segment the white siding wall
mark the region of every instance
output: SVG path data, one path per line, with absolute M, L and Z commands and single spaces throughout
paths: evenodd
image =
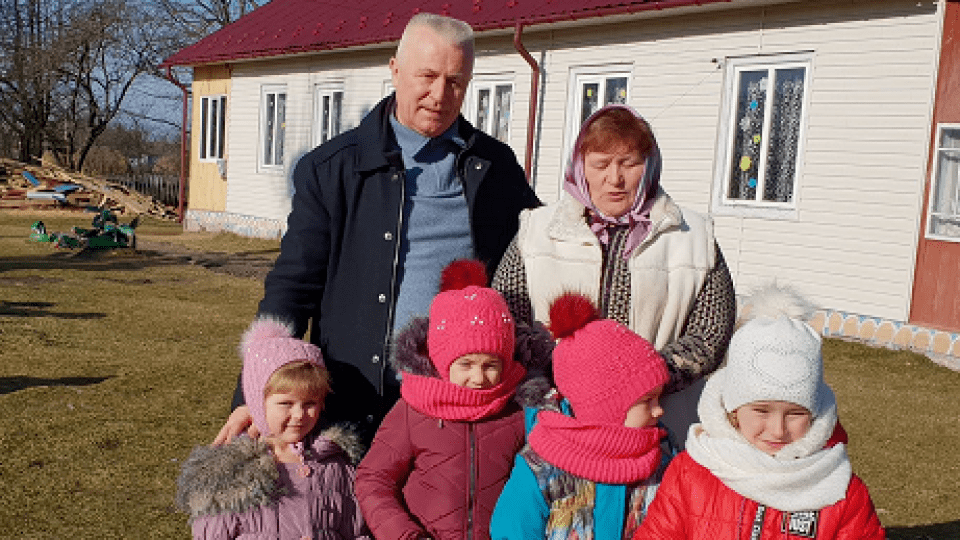
M 804 52 L 813 53 L 810 97 L 795 215 L 784 219 L 714 215 L 718 238 L 741 294 L 769 279 L 792 284 L 823 307 L 900 320 L 907 320 L 926 157 L 938 45 L 938 18 L 935 2 L 880 0 L 871 2 L 805 2 L 690 15 L 644 19 L 601 26 L 524 32 L 524 45 L 542 65 L 541 93 L 543 100 L 536 141 L 534 183 L 539 196 L 546 202 L 557 200 L 567 138 L 570 75 L 584 66 L 627 65 L 631 73 L 629 101 L 652 123 L 664 155 L 663 185 L 680 204 L 702 213 L 711 213 L 726 57 Z M 292 60 L 238 64 L 233 72 L 228 212 L 283 219 L 289 208 L 289 174 L 297 158 L 312 147 L 313 84 L 333 79 L 345 82 L 344 127 L 351 127 L 380 100 L 390 49 L 362 53 L 317 55 Z M 530 82 L 530 68 L 514 49 L 509 35 L 479 40 L 475 74 L 503 76 L 514 83 L 511 144 L 523 164 Z M 286 169 L 283 174 L 257 173 L 260 86 L 286 82 L 288 93 Z
M 316 85 L 329 82 L 343 82 L 345 95 L 343 109 L 342 126 L 344 130 L 355 127 L 363 116 L 381 99 L 384 81 L 389 79 L 388 59 L 391 53 L 384 51 L 347 55 L 328 55 L 306 56 L 278 61 L 237 64 L 234 69 L 231 102 L 229 182 L 226 209 L 230 213 L 285 221 L 290 209 L 290 197 L 292 190 L 292 171 L 300 157 L 313 148 L 314 97 Z M 259 168 L 260 144 L 260 103 L 261 87 L 286 84 L 287 95 L 285 152 L 285 165 L 281 171 L 264 171 Z
M 630 63 L 633 67 L 628 100 L 652 123 L 664 155 L 663 187 L 684 206 L 703 213 L 711 213 L 724 78 L 723 58 L 768 54 L 813 52 L 809 109 L 795 215 L 786 220 L 714 214 L 718 238 L 741 294 L 770 279 L 793 285 L 823 307 L 900 320 L 908 317 L 938 49 L 938 18 L 934 2 L 882 1 L 865 3 L 808 2 L 730 11 L 705 18 L 694 16 L 643 20 L 595 28 L 530 35 L 524 40 L 531 52 L 546 50 L 546 85 L 535 186 L 543 201 L 556 200 L 563 162 L 569 74 L 579 66 Z

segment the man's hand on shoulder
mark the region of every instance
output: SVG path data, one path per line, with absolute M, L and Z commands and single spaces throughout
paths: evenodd
M 212 443 L 215 446 L 228 443 L 234 438 L 238 436 L 246 430 L 249 436 L 254 439 L 259 436 L 259 432 L 256 427 L 252 424 L 252 417 L 246 405 L 241 405 L 232 412 Z

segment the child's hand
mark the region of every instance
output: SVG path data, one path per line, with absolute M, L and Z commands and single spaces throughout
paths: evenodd
M 256 427 L 252 424 L 252 417 L 246 405 L 241 405 L 232 412 L 212 443 L 214 446 L 228 443 L 235 437 L 240 435 L 245 429 L 249 436 L 255 439 L 259 436 L 259 432 Z

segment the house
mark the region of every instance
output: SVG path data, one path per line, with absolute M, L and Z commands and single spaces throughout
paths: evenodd
M 588 114 L 605 103 L 624 102 L 636 107 L 653 125 L 664 154 L 663 186 L 683 205 L 713 217 L 718 238 L 740 292 L 772 279 L 794 286 L 824 308 L 815 322 L 826 333 L 960 358 L 960 43 L 960 4 L 945 0 L 793 1 L 733 0 L 470 0 L 335 1 L 275 0 L 167 59 L 164 65 L 193 68 L 192 133 L 187 229 L 220 229 L 261 236 L 281 235 L 290 205 L 292 168 L 301 154 L 355 124 L 392 88 L 387 64 L 408 17 L 419 11 L 442 13 L 468 21 L 477 31 L 477 60 L 463 113 L 469 121 L 512 146 L 542 200 L 557 199 L 561 174 L 577 127 Z

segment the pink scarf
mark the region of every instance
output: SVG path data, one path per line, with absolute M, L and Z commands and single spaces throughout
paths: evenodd
M 659 465 L 661 456 L 660 441 L 667 433 L 659 427 L 629 428 L 624 426 L 585 424 L 572 417 L 552 411 L 540 411 L 537 423 L 529 434 L 529 444 L 534 451 L 548 462 L 572 474 L 596 482 L 611 484 L 634 484 L 651 476 Z
M 598 110 L 585 121 L 577 138 L 572 155 L 564 176 L 564 190 L 588 209 L 588 224 L 601 243 L 605 245 L 609 243 L 608 227 L 618 225 L 627 225 L 630 231 L 625 245 L 623 259 L 627 259 L 634 249 L 639 246 L 649 233 L 652 224 L 649 215 L 655 199 L 652 195 L 658 191 L 662 162 L 659 148 L 655 140 L 650 153 L 646 160 L 643 179 L 638 187 L 634 202 L 629 212 L 618 218 L 603 215 L 595 206 L 591 199 L 584 172 L 584 157 L 581 148 L 583 134 L 598 115 L 612 108 L 620 108 L 628 110 L 636 116 L 642 119 L 632 108 L 622 105 L 608 105 Z
M 526 374 L 525 368 L 515 361 L 508 361 L 500 383 L 490 388 L 481 390 L 463 387 L 438 378 L 407 373 L 402 375 L 401 395 L 414 409 L 423 414 L 450 421 L 476 421 L 498 413 L 512 397 L 517 386 Z

